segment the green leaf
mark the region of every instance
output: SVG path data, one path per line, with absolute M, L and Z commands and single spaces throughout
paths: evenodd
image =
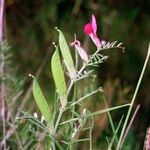
M 59 33 L 59 44 L 62 55 L 66 66 L 68 71 L 71 78 L 74 79 L 76 75 L 76 71 L 74 65 L 73 59 L 71 55 L 70 50 L 67 43 L 65 38 L 61 30 L 60 30 L 56 28 Z
M 67 91 L 66 84 L 64 76 L 64 74 L 60 59 L 58 48 L 58 46 L 56 46 L 56 49 L 52 57 L 51 64 L 52 72 L 55 84 L 58 94 L 59 94 L 62 106 L 65 106 L 67 101 L 66 95 Z
M 39 85 L 35 77 L 34 76 L 33 83 L 33 95 L 36 103 L 40 111 L 44 117 L 47 122 L 50 123 L 52 120 L 52 111 L 49 106 L 45 98 Z

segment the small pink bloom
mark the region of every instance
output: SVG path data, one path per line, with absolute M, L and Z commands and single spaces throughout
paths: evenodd
M 86 52 L 86 50 L 84 50 L 81 46 L 81 45 L 80 41 L 76 40 L 70 44 L 72 45 L 70 46 L 74 46 L 75 48 L 78 52 L 80 56 L 83 60 L 83 61 L 88 62 L 88 56 Z
M 90 23 L 88 23 L 84 26 L 84 30 L 85 34 L 86 34 L 91 37 L 92 41 L 93 41 L 97 48 L 101 48 L 102 46 L 102 44 L 100 40 L 97 35 L 97 26 L 96 19 L 94 15 L 92 15 L 92 19 Z

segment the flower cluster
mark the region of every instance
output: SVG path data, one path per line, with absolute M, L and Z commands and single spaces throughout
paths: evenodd
M 89 36 L 90 36 L 91 40 L 93 41 L 97 48 L 97 49 L 101 48 L 104 43 L 105 45 L 105 41 L 104 40 L 100 40 L 97 35 L 97 26 L 96 19 L 94 15 L 92 15 L 92 18 L 90 23 L 85 24 L 84 29 L 84 33 Z M 75 39 L 75 41 L 71 43 L 71 46 L 75 46 L 74 47 L 78 52 L 82 60 L 86 63 L 88 62 L 88 56 L 86 51 L 81 45 L 80 41 L 79 41 Z

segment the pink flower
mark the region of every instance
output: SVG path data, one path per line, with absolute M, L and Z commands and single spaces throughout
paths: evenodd
M 106 42 L 104 41 L 100 41 L 100 40 L 97 35 L 97 26 L 96 19 L 94 15 L 92 15 L 92 19 L 90 23 L 88 23 L 84 26 L 84 30 L 85 34 L 86 34 L 91 37 L 92 41 L 93 41 L 97 48 L 101 48 L 102 47 L 102 43 Z
M 88 62 L 88 56 L 86 52 L 86 50 L 84 50 L 81 46 L 81 45 L 80 41 L 76 40 L 70 44 L 72 45 L 70 46 L 74 46 L 75 48 L 78 52 L 80 56 L 84 62 Z

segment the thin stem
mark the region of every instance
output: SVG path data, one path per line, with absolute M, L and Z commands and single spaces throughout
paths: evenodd
M 74 82 L 72 79 L 71 81 L 67 91 L 67 96 L 68 96 L 73 86 Z
M 67 91 L 67 94 L 68 96 L 73 86 L 75 81 L 73 80 L 71 80 L 70 84 Z M 81 68 L 78 73 L 80 74 L 85 68 L 86 66 L 85 62 Z
M 64 111 L 64 109 L 62 108 L 60 108 L 58 117 L 54 128 L 54 136 L 56 133 L 57 129 L 59 125 L 59 123 L 61 119 L 62 115 Z
M 94 112 L 83 117 L 70 119 L 59 124 L 60 125 L 61 125 L 72 122 L 77 121 L 82 118 L 87 118 L 97 115 L 101 114 L 106 113 L 109 111 L 111 111 L 125 107 L 130 106 L 130 103 L 126 104 L 114 107 L 106 109 L 103 109 L 99 111 Z
M 120 127 L 124 116 L 122 116 L 116 129 L 113 136 L 108 148 L 108 150 L 112 150 L 113 143 L 115 139 L 115 138 L 117 135 L 118 131 Z
M 91 125 L 89 133 L 90 145 L 90 150 L 92 150 L 92 133 L 94 125 L 94 120 L 92 116 L 91 118 Z
M 18 134 L 14 125 L 15 124 L 13 118 L 11 116 L 11 121 L 13 122 L 12 126 L 10 123 L 10 125 L 12 128 L 14 132 L 18 145 L 20 150 L 24 150 L 23 146 L 20 139 Z
M 2 110 L 1 114 L 2 113 L 3 129 L 3 139 L 4 137 L 3 142 L 3 146 L 5 150 L 6 148 L 6 138 L 5 140 L 6 134 L 6 122 L 5 115 L 6 111 L 5 102 L 5 83 L 4 79 L 5 73 L 4 74 L 5 63 L 3 51 L 2 50 L 1 59 L 2 59 L 1 68 L 2 71 L 1 72 L 2 81 L 1 88 L 1 95 L 2 103 L 2 107 L 1 112 Z
M 115 134 L 115 130 L 116 130 L 114 126 L 114 125 L 110 112 L 108 112 L 108 115 L 110 123 L 113 133 L 114 134 Z M 106 106 L 107 109 L 108 107 L 108 103 L 107 105 L 106 99 L 103 93 L 103 99 Z M 118 138 L 116 134 L 115 139 L 118 143 Z
M 89 141 L 89 138 L 85 138 L 87 139 L 80 139 L 73 142 L 73 143 L 84 142 Z
M 117 147 L 117 150 L 121 149 L 121 144 L 124 133 L 129 119 L 132 109 L 133 105 L 135 101 L 136 96 L 140 86 L 144 73 L 150 56 L 150 45 L 149 43 L 149 47 L 148 51 L 147 56 L 144 63 L 141 74 L 138 81 L 134 94 L 132 99 L 131 104 L 128 110 L 126 118 L 123 126 L 119 140 Z
M 99 91 L 99 87 L 98 89 L 82 97 L 78 100 L 72 103 L 71 106 L 73 106 L 82 101 L 88 97 L 98 92 Z
M 55 144 L 55 140 L 53 138 L 52 143 L 52 150 L 56 150 Z M 51 149 L 50 148 L 50 150 L 51 150 Z
M 130 121 L 128 126 L 122 139 L 121 146 L 121 148 L 126 138 L 130 128 L 133 122 L 138 111 L 140 107 L 140 106 L 139 104 L 136 108 L 136 109 Z
M 4 32 L 4 26 L 3 22 L 4 18 L 4 0 L 1 0 L 0 3 L 0 49 L 2 50 L 1 59 L 2 59 L 1 62 L 2 60 L 1 65 L 1 76 L 2 80 L 1 89 L 1 93 L 2 107 L 1 111 L 3 124 L 3 142 L 4 140 L 3 145 L 3 149 L 6 149 L 6 138 L 5 140 L 6 132 L 6 125 L 5 112 L 6 114 L 5 105 L 5 96 L 6 98 L 5 93 L 6 95 L 5 91 L 6 93 L 5 88 L 5 83 L 4 78 L 5 74 L 4 69 L 5 71 L 5 62 L 4 55 L 3 46 L 3 42 L 4 38 L 3 40 L 4 35 L 3 30 Z

